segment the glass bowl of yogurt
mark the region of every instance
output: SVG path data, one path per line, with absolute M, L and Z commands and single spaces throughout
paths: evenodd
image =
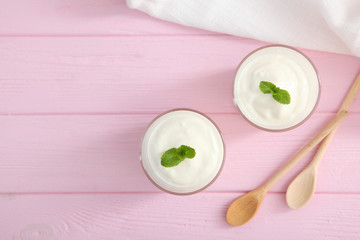
M 234 82 L 234 102 L 238 107 L 243 116 L 253 125 L 261 129 L 269 131 L 284 131 L 292 129 L 302 124 L 309 118 L 316 108 L 320 97 L 320 80 L 316 69 L 310 59 L 297 49 L 288 46 L 280 45 L 270 45 L 255 50 L 246 56 L 238 66 Z M 286 90 L 289 94 L 292 101 L 288 104 L 282 104 L 276 101 L 271 94 L 265 94 L 260 90 L 259 86 L 261 82 L 269 82 L 273 84 L 277 87 Z
M 147 176 L 154 185 L 166 192 L 178 195 L 184 195 L 196 193 L 204 189 L 214 182 L 223 167 L 225 154 L 225 147 L 222 135 L 216 124 L 207 116 L 197 111 L 189 109 L 174 109 L 161 114 L 152 121 L 148 127 L 142 141 L 140 155 L 141 164 Z M 186 158 L 176 166 L 170 167 L 164 167 L 161 163 L 161 158 L 166 151 L 172 148 L 178 148 L 183 145 L 189 146 L 194 149 L 196 153 L 192 159 Z

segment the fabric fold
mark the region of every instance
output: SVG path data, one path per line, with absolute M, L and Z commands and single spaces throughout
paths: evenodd
M 320 1 L 306 0 L 301 1 L 271 0 L 267 1 L 261 0 L 247 0 L 243 1 L 233 0 L 186 0 L 182 1 L 166 0 L 127 0 L 128 7 L 137 9 L 157 18 L 184 25 L 203 29 L 216 32 L 223 33 L 270 42 L 317 50 L 354 55 L 360 57 L 360 1 L 356 0 L 324 0 Z

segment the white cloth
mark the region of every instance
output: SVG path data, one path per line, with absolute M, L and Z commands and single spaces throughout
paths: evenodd
M 339 53 L 350 54 L 360 57 L 360 0 L 300 0 L 296 1 L 288 0 L 127 0 L 128 6 L 145 12 L 155 17 L 165 20 L 189 26 L 196 27 L 212 31 L 256 39 L 268 42 L 284 44 L 299 47 Z

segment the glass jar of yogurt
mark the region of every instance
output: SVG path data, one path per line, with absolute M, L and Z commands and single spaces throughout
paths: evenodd
M 250 53 L 240 64 L 237 70 L 234 83 L 234 102 L 238 107 L 245 119 L 258 128 L 269 131 L 283 131 L 295 128 L 307 120 L 315 109 L 318 103 L 320 94 L 320 81 L 316 70 L 310 59 L 298 50 L 291 47 L 280 45 L 270 45 L 258 49 Z M 262 81 L 274 83 L 277 87 L 286 90 L 290 94 L 291 100 L 290 104 L 282 104 L 276 101 L 271 94 L 265 94 L 260 90 L 259 86 Z
M 174 194 L 181 195 L 192 194 L 201 191 L 210 185 L 218 176 L 223 166 L 225 151 L 224 142 L 220 131 L 214 122 L 202 113 L 188 109 L 174 109 L 160 115 L 151 122 L 143 138 L 141 146 L 140 159 L 144 170 L 149 179 L 158 187 L 164 191 Z M 194 158 L 190 159 L 186 158 L 176 166 L 170 167 L 164 167 L 161 163 L 161 157 L 168 149 L 180 147 L 182 145 L 189 146 L 194 149 L 196 153 Z

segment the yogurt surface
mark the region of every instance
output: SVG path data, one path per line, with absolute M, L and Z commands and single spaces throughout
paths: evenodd
M 209 184 L 216 177 L 222 166 L 224 155 L 224 149 L 223 140 L 216 126 L 206 117 L 196 112 L 185 110 L 176 110 L 165 114 L 156 119 L 150 126 L 145 135 L 142 143 L 141 158 L 145 171 L 155 184 L 168 191 L 181 194 L 194 192 L 203 188 Z M 177 148 L 182 145 L 186 145 L 195 149 L 197 155 L 192 159 L 186 159 L 176 166 L 168 168 L 161 165 L 161 157 L 165 151 L 171 148 Z
M 311 113 L 317 104 L 320 90 L 318 75 L 315 69 L 309 60 L 301 53 L 291 48 L 280 46 L 271 46 L 257 50 L 247 57 L 241 64 L 236 74 L 234 86 L 234 101 L 240 110 L 247 119 L 254 124 L 264 129 L 273 130 L 285 130 L 297 125 L 306 119 Z M 271 82 L 280 88 L 288 91 L 291 97 L 291 103 L 287 105 L 281 104 L 274 100 L 271 94 L 263 94 L 259 88 L 260 81 Z

